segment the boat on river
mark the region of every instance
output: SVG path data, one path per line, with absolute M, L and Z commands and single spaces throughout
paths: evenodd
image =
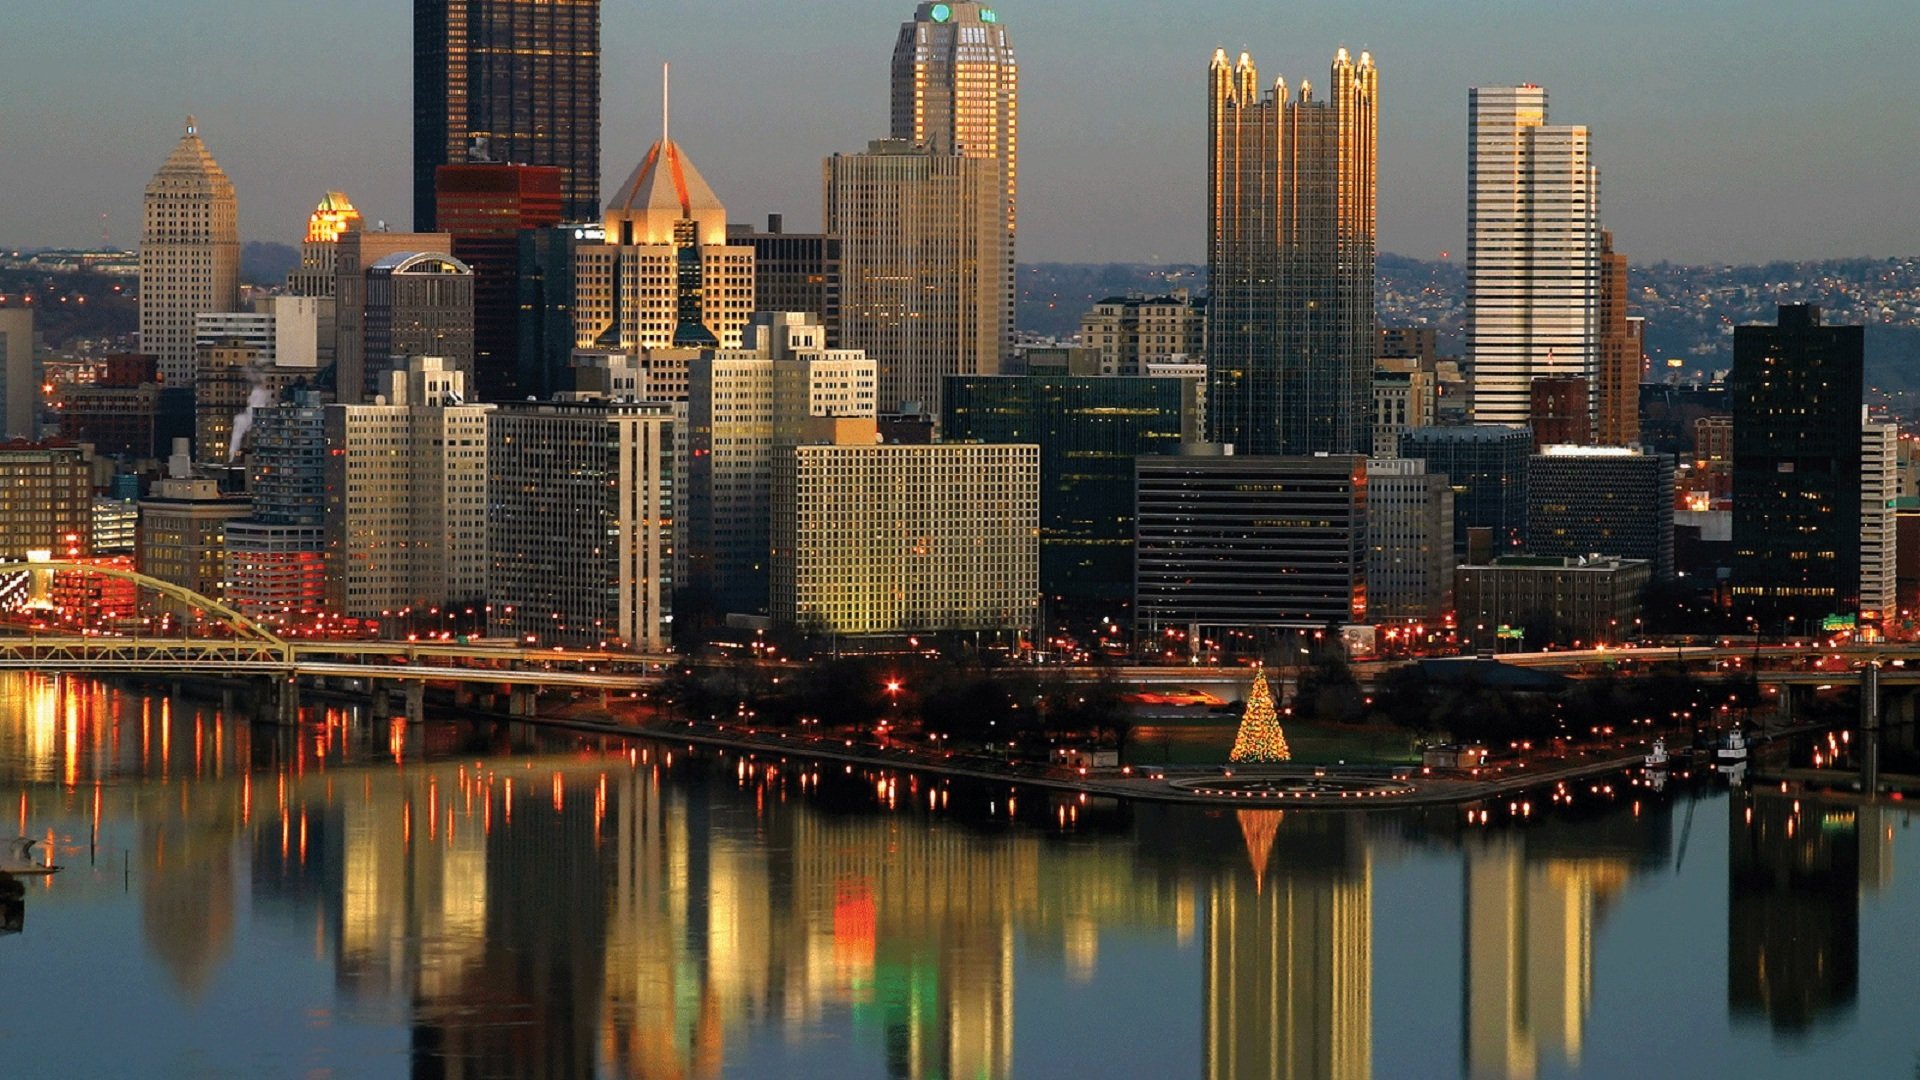
M 59 872 L 62 868 L 49 862 L 36 859 L 32 851 L 38 842 L 29 837 L 19 837 L 7 842 L 5 855 L 0 855 L 0 872 L 14 877 L 31 876 L 46 876 Z
M 1746 762 L 1749 757 L 1749 744 L 1744 732 L 1736 727 L 1722 735 L 1715 752 L 1715 762 L 1723 766 Z
M 1656 771 L 1664 771 L 1670 766 L 1670 758 L 1664 738 L 1656 738 L 1651 750 L 1644 758 L 1645 767 L 1649 770 Z

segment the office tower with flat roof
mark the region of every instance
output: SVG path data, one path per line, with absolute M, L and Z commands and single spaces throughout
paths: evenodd
M 31 308 L 0 308 L 0 438 L 35 438 L 40 403 L 42 377 L 35 350 L 34 314 Z
M 1195 440 L 1194 381 L 1185 379 L 1035 373 L 1022 375 L 948 377 L 940 427 L 947 442 L 1034 443 L 1040 447 L 1040 585 L 1051 618 L 1085 622 L 1096 618 L 1128 623 L 1134 543 L 1134 463 L 1138 457 L 1176 452 L 1184 441 Z
M 881 412 L 938 413 L 942 379 L 949 375 L 997 374 L 1006 348 L 1003 331 L 1010 317 L 1007 298 L 997 279 L 1007 233 L 999 227 L 997 173 L 994 161 L 935 150 L 902 140 L 879 140 L 862 153 L 832 155 L 823 165 L 826 231 L 842 239 L 842 346 L 862 350 L 878 365 Z
M 1459 427 L 1434 427 L 1414 429 L 1402 434 L 1399 457 L 1424 460 L 1430 472 L 1447 475 L 1455 493 L 1455 556 L 1467 554 L 1469 529 L 1488 529 L 1496 553 L 1519 551 L 1524 544 L 1526 528 L 1528 459 L 1531 452 L 1531 434 L 1525 426 L 1478 425 Z
M 272 623 L 289 626 L 311 619 L 323 610 L 326 597 L 325 560 L 326 464 L 325 399 L 314 390 L 292 391 L 289 400 L 254 410 L 249 472 L 253 500 L 249 516 L 229 523 L 225 531 L 228 602 L 247 615 Z
M 0 442 L 0 487 L 7 495 L 0 502 L 0 560 L 13 561 L 24 559 L 29 551 L 42 550 L 55 553 L 57 557 L 88 554 L 92 514 L 92 459 L 83 447 L 56 440 L 37 443 L 22 439 Z
M 1885 625 L 1897 611 L 1897 515 L 1900 429 L 1896 423 L 1866 420 L 1862 426 L 1861 509 L 1861 588 L 1859 608 L 1861 622 Z
M 1194 453 L 1136 458 L 1135 626 L 1155 634 L 1166 628 L 1325 628 L 1329 623 L 1365 623 L 1369 610 L 1366 580 L 1368 549 L 1366 458 L 1351 456 L 1240 456 Z
M 923 2 L 900 28 L 891 65 L 891 138 L 927 147 L 937 154 L 954 154 L 990 161 L 997 176 L 997 226 L 1004 239 L 992 252 L 1000 262 L 981 278 L 980 287 L 999 289 L 1000 303 L 981 305 L 1001 319 L 997 337 L 1003 359 L 1011 347 L 1016 301 L 1015 263 L 1017 216 L 1018 72 L 1011 39 L 996 10 L 973 0 L 956 0 L 948 3 Z
M 775 625 L 814 635 L 861 636 L 941 632 L 995 632 L 1015 637 L 1033 628 L 1037 614 L 1039 549 L 1038 447 L 1031 444 L 875 445 L 872 423 L 852 422 L 850 437 L 775 449 L 772 491 L 771 612 Z
M 1336 52 L 1327 96 L 1317 100 L 1311 82 L 1302 80 L 1296 94 L 1283 79 L 1264 89 L 1247 53 L 1233 63 L 1218 49 L 1209 68 L 1208 119 L 1209 408 L 1210 438 L 1247 454 L 1367 454 L 1371 448 L 1371 385 L 1378 339 L 1375 306 L 1378 73 L 1369 53 L 1354 60 L 1343 47 Z
M 403 370 L 388 372 L 383 405 L 329 405 L 326 410 L 326 561 L 329 610 L 349 618 L 405 617 L 483 601 L 486 590 L 487 466 L 486 418 L 491 405 L 466 404 L 465 375 L 438 357 L 412 357 Z
M 672 618 L 674 427 L 672 407 L 663 403 L 573 401 L 505 403 L 487 417 L 488 505 L 486 544 L 490 633 L 523 642 L 593 648 L 627 648 L 659 653 L 669 647 Z
M 1640 439 L 1639 398 L 1644 348 L 1644 320 L 1628 315 L 1629 266 L 1625 255 L 1614 249 L 1612 231 L 1601 231 L 1598 331 L 1599 348 L 1595 438 L 1600 445 L 1635 446 Z
M 171 386 L 191 386 L 193 381 L 195 316 L 201 312 L 237 310 L 240 304 L 237 202 L 233 185 L 209 153 L 190 117 L 184 134 L 146 188 L 143 233 L 140 254 L 139 327 L 141 350 L 156 356 L 162 381 Z
M 476 162 L 508 162 L 563 168 L 564 220 L 590 220 L 599 213 L 601 105 L 600 0 L 414 0 L 414 227 L 422 232 L 437 230 L 436 171 L 442 165 Z
M 1674 467 L 1671 457 L 1626 448 L 1561 445 L 1550 446 L 1529 458 L 1527 488 L 1527 550 L 1536 555 L 1577 557 L 1600 555 L 1646 561 L 1656 582 L 1671 578 L 1674 570 Z
M 1454 557 L 1454 495 L 1447 476 L 1429 472 L 1424 461 L 1398 458 L 1378 458 L 1368 460 L 1367 522 L 1368 536 L 1367 588 L 1369 617 L 1376 622 L 1420 622 L 1437 620 L 1452 608 Z
M 1734 332 L 1734 364 L 1729 383 L 1733 409 L 1733 540 L 1732 593 L 1736 604 L 1765 620 L 1794 616 L 1808 621 L 1856 610 L 1860 593 L 1862 424 L 1864 333 L 1862 326 L 1822 326 L 1819 307 L 1782 304 L 1776 325 L 1739 326 Z
M 842 255 L 840 238 L 827 233 L 793 233 L 785 231 L 783 215 L 770 213 L 765 231 L 755 231 L 751 226 L 735 224 L 728 225 L 729 244 L 752 246 L 755 270 L 754 295 L 758 312 L 799 312 L 811 314 L 825 330 L 827 348 L 840 348 Z
M 604 228 L 597 222 L 589 224 L 566 224 L 523 231 L 519 236 L 515 281 L 516 285 L 518 378 L 523 394 L 544 401 L 567 387 L 576 343 L 573 308 L 575 297 L 575 263 L 580 246 L 604 243 Z
M 525 397 L 517 351 L 519 327 L 518 280 L 521 231 L 554 227 L 562 221 L 564 171 L 559 167 L 484 162 L 441 166 L 437 175 L 437 227 L 452 237 L 452 254 L 473 270 L 473 317 L 475 393 L 481 401 L 505 401 Z
M 827 349 L 825 328 L 814 315 L 802 312 L 757 313 L 745 331 L 743 349 L 705 351 L 691 363 L 683 457 L 684 543 L 680 545 L 681 582 L 689 618 L 731 613 L 764 614 L 769 602 L 770 502 L 774 448 L 818 439 L 809 428 L 811 419 L 861 419 L 871 423 L 876 415 L 876 379 L 873 362 L 858 351 Z
M 1599 224 L 1599 173 L 1592 160 L 1589 133 L 1584 125 L 1548 125 L 1548 94 L 1542 86 L 1478 87 L 1469 90 L 1468 201 L 1468 330 L 1475 422 L 1485 424 L 1527 423 L 1531 381 L 1542 376 L 1579 376 L 1597 385 L 1600 359 L 1601 235 Z
M 740 348 L 742 330 L 754 308 L 754 248 L 728 241 L 725 208 L 679 145 L 664 136 L 649 151 L 605 207 L 603 243 L 581 243 L 576 247 L 573 313 L 576 349 L 623 352 L 638 357 L 650 376 L 650 398 L 668 399 L 652 387 L 658 384 L 678 385 L 683 400 L 686 366 L 701 348 Z

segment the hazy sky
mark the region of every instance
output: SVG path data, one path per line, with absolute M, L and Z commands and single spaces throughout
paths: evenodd
M 1263 76 L 1324 83 L 1335 46 L 1372 49 L 1381 68 L 1381 249 L 1429 257 L 1463 248 L 1466 88 L 1529 81 L 1549 87 L 1554 121 L 1590 124 L 1603 180 L 1603 218 L 1633 260 L 1731 261 L 1920 253 L 1920 45 L 1909 0 L 1359 0 L 1285 5 L 1268 0 L 1009 0 L 999 9 L 1021 59 L 1022 261 L 1195 260 L 1202 259 L 1205 66 L 1215 46 L 1251 50 Z M 410 225 L 411 15 L 406 0 L 12 0 L 0 38 L 0 244 L 95 244 L 103 215 L 116 245 L 137 242 L 141 190 L 193 112 L 211 149 L 238 186 L 242 238 L 297 242 L 307 213 L 326 188 L 345 189 L 368 218 Z M 820 157 L 886 134 L 888 56 L 912 1 L 605 0 L 603 157 L 610 192 L 659 132 L 659 62 L 674 62 L 674 134 L 739 222 L 783 211 L 791 229 L 818 227 Z

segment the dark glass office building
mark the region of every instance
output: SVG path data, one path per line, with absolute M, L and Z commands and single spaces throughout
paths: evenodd
M 1354 456 L 1181 456 L 1137 458 L 1136 627 L 1152 634 L 1166 628 L 1316 628 L 1366 621 L 1368 540 L 1366 458 Z
M 1860 326 L 1823 327 L 1817 306 L 1781 305 L 1777 325 L 1737 326 L 1730 388 L 1733 417 L 1733 542 L 1732 591 L 1735 605 L 1765 620 L 1795 616 L 1811 620 L 1857 608 L 1860 586 L 1862 425 L 1864 330 Z
M 1171 378 L 1028 375 L 1020 376 L 950 376 L 945 381 L 941 430 L 947 442 L 1036 443 L 1040 446 L 1041 588 L 1050 605 L 1049 616 L 1124 618 L 1124 607 L 1132 597 L 1135 459 L 1175 452 L 1184 439 L 1198 435 L 1186 430 L 1195 380 Z
M 414 0 L 414 228 L 421 232 L 437 231 L 436 172 L 441 165 L 480 161 L 559 166 L 565 171 L 563 221 L 600 219 L 600 0 Z
M 582 244 L 603 244 L 604 228 L 596 223 L 524 230 L 519 234 L 516 284 L 518 391 L 542 401 L 573 386 L 569 371 L 577 341 L 573 314 L 576 252 Z
M 1595 554 L 1648 562 L 1654 580 L 1667 580 L 1674 572 L 1674 466 L 1671 458 L 1614 447 L 1561 446 L 1531 457 L 1529 465 L 1527 535 L 1529 552 L 1541 556 L 1583 557 Z
M 1468 531 L 1474 527 L 1492 530 L 1495 556 L 1518 552 L 1524 544 L 1526 532 L 1528 460 L 1533 449 L 1529 428 L 1512 424 L 1416 428 L 1401 434 L 1400 457 L 1426 461 L 1428 472 L 1448 475 L 1455 493 L 1455 555 L 1466 556 Z
M 729 244 L 753 247 L 755 310 L 767 312 L 806 312 L 817 316 L 825 331 L 827 348 L 841 348 L 841 238 L 826 233 L 789 233 L 784 230 L 783 215 L 771 213 L 764 233 L 747 226 L 729 224 L 727 231 Z

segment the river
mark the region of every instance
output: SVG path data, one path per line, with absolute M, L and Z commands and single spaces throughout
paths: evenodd
M 254 726 L 211 703 L 66 678 L 0 675 L 0 836 L 36 836 L 64 869 L 0 905 L 0 1075 L 11 1077 L 1210 1077 L 1531 1077 L 1913 1075 L 1920 1060 L 1913 977 L 1920 969 L 1920 845 L 1901 807 L 1678 782 L 1658 792 L 1627 777 L 1481 808 L 1364 815 L 1135 806 L 608 739 L 461 721 L 412 726 L 314 706 L 298 729 Z

